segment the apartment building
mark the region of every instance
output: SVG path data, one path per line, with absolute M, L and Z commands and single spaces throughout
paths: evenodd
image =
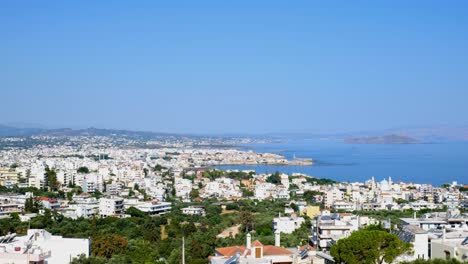
M 205 214 L 205 209 L 201 207 L 195 207 L 192 206 L 188 207 L 182 208 L 182 213 L 186 215 L 193 215 L 204 216 Z
M 124 200 L 123 198 L 115 197 L 111 197 L 107 198 L 101 198 L 99 201 L 99 215 L 102 217 L 113 216 L 120 217 L 123 215 L 124 211 Z
M 278 217 L 273 219 L 272 223 L 274 232 L 277 232 L 289 234 L 293 233 L 296 229 L 300 228 L 303 222 L 304 224 L 305 220 L 303 217 L 297 217 L 299 216 L 293 214 L 289 217 Z
M 86 256 L 90 256 L 90 243 L 89 239 L 64 238 L 60 236 L 51 235 L 48 231 L 41 229 L 29 229 L 26 236 L 18 237 L 14 234 L 10 234 L 6 236 L 0 237 L 0 263 L 37 263 L 58 264 L 69 263 L 70 260 L 83 254 Z

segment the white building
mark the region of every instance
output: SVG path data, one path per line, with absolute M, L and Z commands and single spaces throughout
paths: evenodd
M 279 232 L 289 234 L 293 233 L 296 229 L 300 228 L 300 227 L 305 220 L 303 217 L 298 217 L 295 215 L 290 216 L 292 217 L 278 217 L 273 219 L 273 231 L 275 232 Z
M 273 197 L 277 199 L 290 199 L 289 189 L 283 186 L 276 186 L 276 189 Z
M 56 210 L 60 208 L 60 204 L 57 199 L 46 197 L 37 197 L 37 199 L 41 204 L 43 208 L 52 210 Z
M 329 208 L 332 207 L 333 203 L 336 201 L 340 201 L 344 200 L 344 192 L 341 191 L 337 188 L 333 188 L 325 192 L 325 202 L 324 200 L 325 207 Z
M 433 239 L 431 242 L 431 258 L 434 259 L 438 258 L 447 259 L 455 258 L 456 259 L 463 262 L 468 260 L 468 237 L 465 237 L 449 239 L 444 238 L 438 239 Z
M 193 215 L 204 216 L 205 214 L 205 209 L 201 207 L 193 207 L 192 206 L 188 207 L 182 208 L 182 213 L 186 215 Z
M 192 183 L 190 180 L 181 178 L 175 178 L 174 187 L 176 192 L 176 196 L 184 198 L 185 197 L 189 197 L 190 193 L 192 189 Z
M 167 202 L 162 202 L 155 200 L 154 201 L 146 202 L 142 202 L 138 204 L 137 204 L 136 208 L 145 213 L 151 216 L 162 215 L 167 213 L 171 211 L 172 207 L 171 208 L 171 203 Z
M 282 173 L 280 176 L 281 180 L 281 185 L 282 185 L 287 189 L 289 189 L 290 184 L 289 181 L 289 176 L 286 174 Z
M 98 174 L 77 174 L 75 177 L 75 184 L 76 184 L 82 187 L 83 192 L 92 193 L 97 192 L 95 191 L 103 192 L 104 190 L 104 185 L 103 176 L 102 176 Z
M 55 236 L 42 229 L 29 229 L 26 236 L 20 237 L 16 237 L 12 235 L 0 237 L 0 263 L 37 263 L 58 264 L 69 263 L 70 260 L 83 254 L 86 256 L 90 256 L 90 244 L 88 239 L 64 238 L 61 236 Z
M 261 200 L 268 199 L 266 198 L 272 197 L 276 189 L 276 187 L 274 184 L 270 183 L 260 183 L 255 186 L 255 198 Z
M 394 231 L 394 232 L 399 238 L 405 242 L 410 243 L 413 245 L 412 253 L 401 256 L 399 258 L 400 261 L 412 261 L 418 259 L 429 259 L 429 252 L 428 233 L 427 231 L 417 226 L 409 225 L 405 225 L 402 230 Z
M 99 201 L 99 215 L 102 217 L 112 216 L 116 216 L 119 217 L 123 215 L 123 206 L 124 208 L 123 202 L 123 198 L 119 198 L 115 197 L 116 198 L 101 198 Z
M 419 227 L 425 230 L 438 229 L 442 229 L 442 227 L 455 228 L 463 226 L 464 223 L 468 223 L 468 218 L 462 215 L 456 210 L 449 210 L 448 212 L 444 212 L 430 213 L 424 215 L 424 217 L 418 218 L 416 216 L 416 212 L 412 218 L 400 218 L 403 222 L 404 225 L 414 225 Z
M 313 236 L 312 240 L 315 248 L 322 250 L 329 250 L 332 244 L 338 240 L 342 238 L 346 238 L 354 231 L 371 224 L 375 223 L 374 219 L 368 217 L 353 215 L 348 213 L 338 214 L 332 214 L 328 211 L 322 211 L 322 214 L 314 221 L 312 221 L 312 230 Z
M 66 212 L 64 215 L 70 218 L 75 219 L 82 217 L 85 218 L 90 218 L 97 213 L 98 209 L 98 205 L 80 204 L 70 204 L 68 208 L 67 207 Z
M 340 210 L 351 211 L 356 210 L 356 207 L 354 203 L 345 201 L 341 201 L 337 200 L 332 204 L 332 208 L 335 210 Z
M 239 187 L 239 182 L 228 178 L 222 177 L 207 183 L 204 188 L 202 193 L 200 196 L 204 198 L 213 197 L 219 198 L 220 197 L 228 199 L 242 197 L 242 193 Z

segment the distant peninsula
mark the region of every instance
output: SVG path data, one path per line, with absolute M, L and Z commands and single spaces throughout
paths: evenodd
M 344 139 L 345 143 L 354 144 L 417 144 L 421 143 L 420 141 L 414 138 L 408 136 L 402 135 L 393 134 L 389 135 L 372 137 L 352 137 Z

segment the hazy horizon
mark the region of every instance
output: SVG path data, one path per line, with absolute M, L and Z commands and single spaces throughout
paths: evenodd
M 0 10 L 0 32 L 5 40 L 0 43 L 0 83 L 2 94 L 0 124 L 17 123 L 33 123 L 52 128 L 83 128 L 90 127 L 176 133 L 205 134 L 334 133 L 383 130 L 397 127 L 446 126 L 465 126 L 468 122 L 468 88 L 468 60 L 467 2 L 449 2 L 405 1 L 352 3 L 340 0 L 339 4 L 324 2 L 239 1 L 233 2 L 202 1 L 140 2 L 43 2 L 2 2 Z
M 404 134 L 411 137 L 415 135 L 406 132 L 414 130 L 449 129 L 447 130 L 468 129 L 468 125 L 445 125 L 437 124 L 439 125 L 416 126 L 405 126 L 389 127 L 384 129 L 354 130 L 330 131 L 271 131 L 254 133 L 256 132 L 222 132 L 214 133 L 209 131 L 201 132 L 169 131 L 147 130 L 142 130 L 130 128 L 101 127 L 87 126 L 48 126 L 43 124 L 22 122 L 8 122 L 4 123 L 0 123 L 0 126 L 4 126 L 22 129 L 37 129 L 54 130 L 67 129 L 78 130 L 93 129 L 116 130 L 121 130 L 137 132 L 145 132 L 169 134 L 190 135 L 237 136 L 257 136 L 280 135 L 286 135 L 325 136 L 371 136 L 397 134 Z M 432 133 L 428 133 L 426 136 L 430 135 Z

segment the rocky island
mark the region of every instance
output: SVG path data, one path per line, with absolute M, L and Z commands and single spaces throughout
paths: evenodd
M 389 135 L 372 137 L 353 137 L 344 139 L 345 143 L 354 144 L 417 144 L 421 143 L 420 141 L 414 138 L 408 136 L 402 135 L 393 134 Z

